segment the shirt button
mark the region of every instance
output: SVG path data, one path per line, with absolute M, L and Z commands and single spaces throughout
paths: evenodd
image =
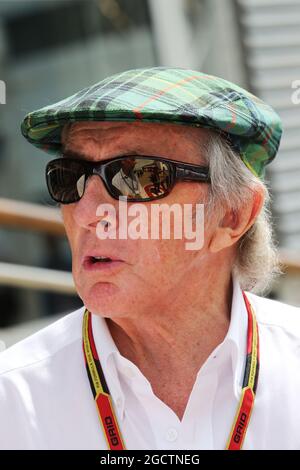
M 121 407 L 122 403 L 122 400 L 119 396 L 116 401 L 116 403 L 117 407 Z
M 166 434 L 166 438 L 169 442 L 173 442 L 177 439 L 178 435 L 178 433 L 176 429 L 175 428 L 171 428 L 167 430 Z
M 125 369 L 125 373 L 127 377 L 132 378 L 133 378 L 135 374 L 133 370 L 132 369 L 128 367 L 128 368 Z

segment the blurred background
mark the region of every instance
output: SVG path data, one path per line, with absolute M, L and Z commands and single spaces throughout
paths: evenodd
M 46 190 L 44 172 L 47 155 L 27 143 L 20 133 L 20 123 L 28 112 L 64 98 L 109 75 L 130 68 L 159 65 L 188 67 L 228 79 L 248 89 L 265 100 L 275 108 L 282 118 L 284 126 L 284 134 L 279 155 L 266 172 L 272 189 L 272 207 L 277 242 L 280 248 L 284 274 L 273 287 L 269 296 L 300 307 L 300 102 L 300 48 L 300 0 L 0 0 L 0 281 L 0 350 L 82 305 L 75 293 L 71 275 L 71 257 L 57 209 L 53 207 Z

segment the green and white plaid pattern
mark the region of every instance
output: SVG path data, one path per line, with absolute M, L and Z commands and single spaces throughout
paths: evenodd
M 131 70 L 111 76 L 98 83 L 86 88 L 63 100 L 30 113 L 24 119 L 21 125 L 21 132 L 28 141 L 37 147 L 53 154 L 61 154 L 61 132 L 64 125 L 69 122 L 82 121 L 137 121 L 181 124 L 215 129 L 221 131 L 226 135 L 249 169 L 257 176 L 264 177 L 265 166 L 275 157 L 279 146 L 282 130 L 280 118 L 271 107 L 249 92 L 226 80 L 199 72 L 180 68 L 151 67 Z

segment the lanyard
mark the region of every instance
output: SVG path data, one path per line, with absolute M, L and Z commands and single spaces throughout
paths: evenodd
M 126 173 L 124 177 L 122 173 L 121 172 L 121 176 L 124 182 L 134 194 L 138 194 L 138 181 L 135 181 L 134 179 L 135 177 L 134 173 L 132 177 L 128 176 L 127 177 Z M 129 182 L 125 180 L 129 179 L 130 177 L 132 181 L 132 186 L 130 186 Z M 136 183 L 136 187 L 135 189 L 135 184 L 133 183 Z M 122 172 L 124 173 L 123 170 Z
M 86 308 L 83 319 L 83 349 L 87 373 L 97 410 L 102 429 L 107 442 L 108 448 L 112 450 L 125 450 L 125 446 L 113 406 L 112 400 L 99 359 L 94 340 L 92 329 L 92 319 L 91 314 Z M 244 441 L 253 408 L 258 380 L 259 368 L 259 346 L 258 327 L 253 309 L 249 301 L 244 292 L 243 293 L 244 299 L 248 315 L 247 344 L 246 359 L 243 383 L 241 396 L 238 408 L 226 447 L 227 450 L 241 450 Z

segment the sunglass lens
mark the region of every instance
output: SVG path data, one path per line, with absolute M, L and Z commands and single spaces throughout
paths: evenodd
M 78 201 L 83 196 L 85 185 L 85 169 L 79 162 L 61 159 L 48 164 L 46 170 L 46 176 L 48 188 L 51 196 L 54 200 L 63 204 L 66 204 Z
M 134 157 L 127 157 L 122 160 L 114 162 L 106 168 L 106 176 L 108 181 L 111 181 L 111 189 L 115 195 L 127 196 L 128 199 L 149 200 L 161 197 L 168 193 L 171 183 L 171 170 L 168 164 L 159 160 Z

